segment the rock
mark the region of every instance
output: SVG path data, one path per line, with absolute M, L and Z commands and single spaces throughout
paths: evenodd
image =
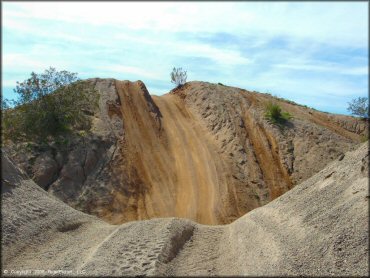
M 53 158 L 51 154 L 52 153 L 46 152 L 48 153 L 43 153 L 39 156 L 36 159 L 33 166 L 33 179 L 38 185 L 44 189 L 48 189 L 48 188 L 52 182 L 54 182 L 57 177 L 58 171 L 58 164 Z

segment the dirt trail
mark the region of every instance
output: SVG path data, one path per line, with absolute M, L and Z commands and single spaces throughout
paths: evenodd
M 206 224 L 215 224 L 227 222 L 223 218 L 225 209 L 229 209 L 222 201 L 218 193 L 222 191 L 222 185 L 227 184 L 226 173 L 227 167 L 219 156 L 217 148 L 211 141 L 206 131 L 186 108 L 183 102 L 178 96 L 169 94 L 159 97 L 152 97 L 153 102 L 149 102 L 139 83 L 125 82 L 116 82 L 117 89 L 121 104 L 121 110 L 125 132 L 125 149 L 123 150 L 126 163 L 121 167 L 126 167 L 125 171 L 133 174 L 130 178 L 137 181 L 137 186 L 133 189 L 132 198 L 136 201 L 133 206 L 134 213 L 127 219 L 144 219 L 156 217 L 169 217 L 173 216 L 188 218 Z
M 190 274 L 197 276 L 206 276 L 215 273 L 221 273 L 222 271 L 221 264 L 222 266 L 221 260 L 224 263 L 227 257 L 222 251 L 222 247 L 224 243 L 224 238 L 228 236 L 228 231 L 227 227 L 221 226 L 217 226 L 211 227 L 207 226 L 197 225 L 192 237 L 183 247 L 179 252 L 179 254 L 166 266 L 166 270 L 160 275 L 171 276 L 185 276 Z M 229 250 L 230 254 L 234 250 Z
M 219 157 L 216 146 L 212 143 L 207 133 L 194 118 L 192 114 L 188 111 L 179 97 L 170 94 L 160 97 L 153 97 L 154 102 L 157 104 L 163 116 L 162 124 L 167 140 L 168 145 L 166 150 L 170 155 L 173 160 L 173 164 L 165 171 L 171 171 L 172 176 L 176 177 L 176 182 L 172 184 L 173 190 L 176 194 L 175 215 L 179 217 L 185 217 L 207 224 L 223 223 L 223 216 L 221 200 L 218 194 L 221 190 L 220 187 L 227 182 L 225 171 L 227 168 Z
M 215 152 L 211 145 L 207 144 L 202 137 L 202 132 L 192 119 L 188 111 L 181 104 L 176 96 L 168 95 L 164 97 L 155 97 L 154 100 L 160 109 L 163 116 L 163 128 L 166 132 L 168 143 L 168 150 L 174 160 L 174 164 L 172 168 L 173 172 L 177 179 L 176 188 L 176 204 L 175 208 L 176 214 L 181 217 L 190 217 L 190 219 L 197 219 L 203 223 L 216 223 L 215 214 L 215 200 L 214 191 L 218 184 L 216 167 L 215 162 L 212 158 Z

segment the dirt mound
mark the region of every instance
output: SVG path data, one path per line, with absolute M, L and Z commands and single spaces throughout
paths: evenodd
M 9 156 L 45 190 L 76 209 L 98 216 L 113 224 L 158 217 L 183 217 L 205 224 L 219 224 L 230 223 L 247 212 L 268 203 L 321 170 L 329 163 L 343 156 L 345 152 L 356 147 L 367 130 L 366 123 L 353 117 L 327 114 L 263 94 L 230 87 L 203 82 L 190 82 L 181 88 L 162 96 L 151 96 L 141 81 L 133 82 L 110 79 L 93 79 L 86 81 L 93 84 L 99 92 L 99 108 L 92 117 L 93 125 L 91 132 L 77 138 L 67 138 L 67 143 L 41 147 L 32 143 L 8 147 Z M 264 116 L 265 104 L 273 100 L 295 117 L 282 127 L 269 123 Z
M 369 152 L 365 143 L 358 149 L 331 163 L 323 170 L 267 205 L 252 211 L 231 224 L 222 226 L 206 226 L 185 219 L 165 218 L 131 222 L 120 225 L 111 225 L 96 218 L 73 209 L 43 190 L 18 169 L 8 157 L 2 153 L 2 269 L 4 276 L 28 275 L 91 276 L 154 275 L 158 276 L 197 275 L 241 275 L 284 276 L 293 275 L 316 276 L 366 276 L 368 272 L 368 198 L 368 166 Z

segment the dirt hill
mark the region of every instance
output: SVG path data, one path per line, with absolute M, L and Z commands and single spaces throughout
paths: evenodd
M 120 225 L 111 225 L 95 217 L 75 210 L 43 190 L 18 169 L 8 156 L 2 152 L 2 275 L 7 276 L 24 275 L 95 276 L 149 275 L 162 276 L 186 275 L 199 276 L 223 275 L 282 276 L 366 276 L 368 272 L 368 234 L 368 204 L 369 200 L 368 173 L 369 151 L 366 142 L 355 151 L 347 153 L 321 171 L 270 203 L 254 210 L 229 225 L 212 226 L 202 225 L 186 219 L 166 218 L 130 222 Z M 166 96 L 170 99 L 176 96 Z
M 53 195 L 76 209 L 95 215 L 113 224 L 159 217 L 184 217 L 203 224 L 221 224 L 230 223 L 247 212 L 268 203 L 321 170 L 330 162 L 343 158 L 345 152 L 355 149 L 367 132 L 366 123 L 353 117 L 327 114 L 268 95 L 237 88 L 203 82 L 190 82 L 180 88 L 162 96 L 151 96 L 141 81 L 133 82 L 110 79 L 91 79 L 86 81 L 92 83 L 99 92 L 99 108 L 92 115 L 93 126 L 91 131 L 78 137 L 66 137 L 64 144 L 56 143 L 46 146 L 29 143 L 15 145 L 5 148 L 10 157 L 39 185 Z M 278 126 L 267 121 L 264 116 L 266 103 L 273 100 L 294 117 L 283 126 Z

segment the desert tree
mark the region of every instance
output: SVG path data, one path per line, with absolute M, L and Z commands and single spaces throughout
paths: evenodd
M 18 82 L 14 91 L 19 97 L 14 101 L 2 100 L 2 135 L 4 139 L 9 139 L 13 141 L 44 140 L 49 136 L 54 136 L 73 129 L 87 129 L 89 125 L 89 119 L 85 111 L 91 111 L 97 104 L 97 95 L 87 82 L 79 80 L 76 73 L 72 73 L 67 71 L 58 71 L 51 67 L 40 74 L 32 72 L 30 78 L 22 82 Z
M 369 111 L 368 98 L 366 97 L 360 97 L 356 98 L 351 100 L 353 101 L 349 102 L 348 101 L 348 106 L 347 110 L 352 114 L 356 116 L 357 116 L 368 119 L 367 118 L 369 117 Z
M 180 87 L 186 83 L 187 76 L 187 72 L 183 70 L 181 69 L 183 68 L 176 68 L 174 67 L 171 73 L 171 82 L 177 85 L 176 86 L 176 87 Z

